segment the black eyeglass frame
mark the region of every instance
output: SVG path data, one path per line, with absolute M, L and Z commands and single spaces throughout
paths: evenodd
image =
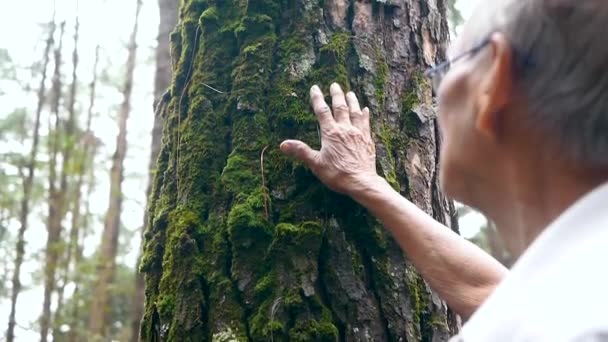
M 460 60 L 470 56 L 476 54 L 490 43 L 490 37 L 487 37 L 472 48 L 454 57 L 426 70 L 424 74 L 427 77 L 431 78 L 434 96 L 438 90 L 444 76 L 449 72 L 451 65 Z M 513 48 L 516 62 L 516 66 L 520 72 L 520 76 L 525 77 L 525 72 L 537 67 L 537 63 L 530 53 L 524 54 L 519 49 Z
M 440 85 L 443 78 L 447 73 L 450 69 L 451 65 L 460 60 L 475 54 L 477 53 L 487 45 L 489 44 L 490 40 L 489 38 L 486 38 L 472 48 L 460 54 L 453 58 L 447 60 L 437 65 L 426 70 L 424 74 L 427 77 L 431 78 L 433 90 L 434 93 L 436 93 Z

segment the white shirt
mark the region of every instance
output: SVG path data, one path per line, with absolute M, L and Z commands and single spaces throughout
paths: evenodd
M 461 333 L 450 342 L 549 342 L 581 342 L 608 341 L 608 184 L 604 184 L 581 198 L 543 231 L 513 266 L 510 273 L 463 327 Z

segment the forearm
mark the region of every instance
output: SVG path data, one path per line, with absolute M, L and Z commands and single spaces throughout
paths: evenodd
M 447 302 L 450 307 L 467 319 L 482 303 L 506 274 L 508 270 L 489 255 L 432 218 L 398 193 L 383 179 L 379 177 L 365 184 L 360 184 L 359 189 L 350 194 L 354 199 L 365 207 L 384 224 L 407 255 L 409 259 L 433 289 Z

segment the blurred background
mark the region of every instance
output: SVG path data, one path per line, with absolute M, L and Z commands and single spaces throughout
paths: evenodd
M 158 10 L 166 0 L 145 0 L 141 2 L 120 0 L 22 0 L 0 2 L 0 318 L 1 340 L 34 341 L 38 340 L 73 341 L 86 339 L 90 332 L 89 320 L 98 293 L 106 293 L 110 298 L 111 332 L 104 340 L 128 341 L 133 338 L 133 322 L 139 314 L 141 284 L 137 282 L 135 271 L 140 248 L 148 181 L 154 120 L 153 101 L 159 90 L 155 88 L 158 49 L 167 49 L 166 45 L 157 43 L 157 37 L 169 37 L 159 25 L 163 11 Z M 497 240 L 494 228 L 483 216 L 459 204 L 461 234 L 479 245 L 508 265 L 510 260 Z M 458 34 L 462 21 L 470 15 L 475 0 L 450 1 L 449 18 L 453 37 Z M 117 266 L 113 281 L 103 280 L 103 268 L 98 265 L 99 257 Z M 124 167 L 124 179 L 118 188 L 112 170 Z M 116 213 L 116 203 L 121 203 L 121 210 Z

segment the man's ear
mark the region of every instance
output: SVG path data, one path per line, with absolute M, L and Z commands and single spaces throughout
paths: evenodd
M 483 134 L 492 139 L 498 138 L 499 130 L 499 117 L 511 99 L 514 79 L 513 76 L 513 50 L 507 38 L 501 33 L 495 33 L 490 37 L 488 49 L 489 49 L 489 65 L 487 71 L 481 78 L 481 82 L 477 99 L 477 104 L 478 114 L 476 120 L 476 128 Z

